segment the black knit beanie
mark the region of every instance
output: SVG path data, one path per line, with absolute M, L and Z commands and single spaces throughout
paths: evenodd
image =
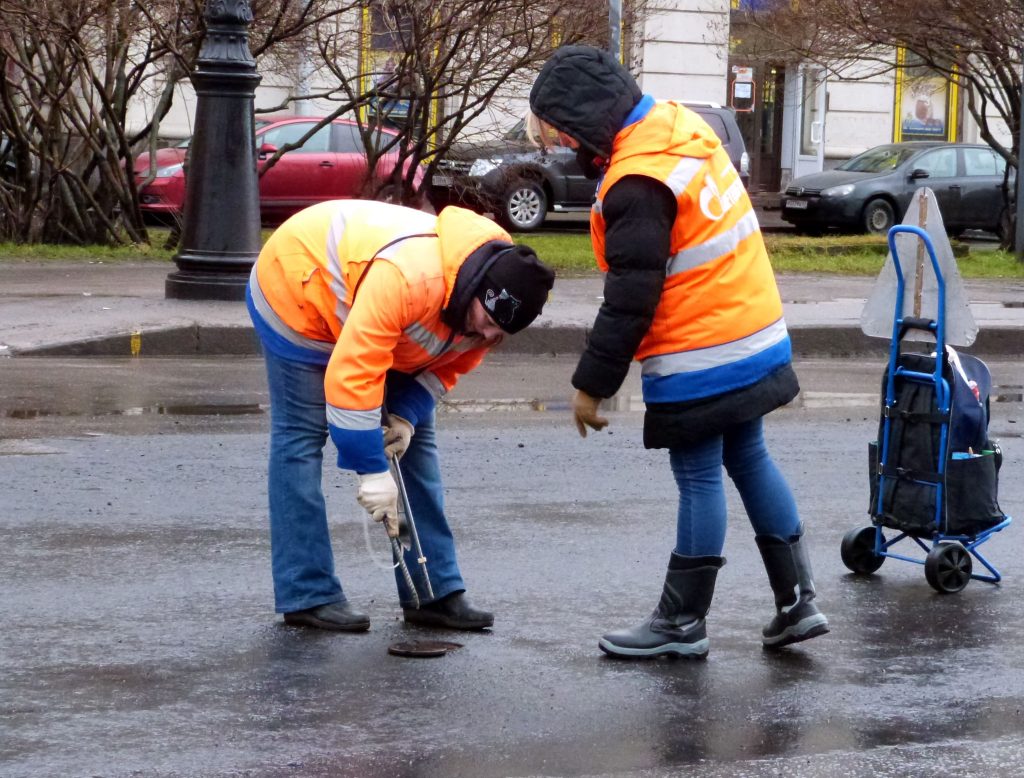
M 526 328 L 541 312 L 554 282 L 554 272 L 539 260 L 533 250 L 525 246 L 514 246 L 497 254 L 474 293 L 489 315 L 505 332 L 512 334 Z

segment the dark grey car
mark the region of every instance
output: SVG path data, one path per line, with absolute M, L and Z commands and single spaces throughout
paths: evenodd
M 492 212 L 505 227 L 512 231 L 529 231 L 541 227 L 549 212 L 588 212 L 594 200 L 597 182 L 585 177 L 576 160 L 576 151 L 562 146 L 540 151 L 525 138 L 524 122 L 520 121 L 496 144 L 456 148 L 439 164 L 439 172 L 432 181 L 431 193 L 435 208 L 450 202 L 460 202 Z M 748 156 L 732 110 L 714 104 L 682 102 L 705 119 L 721 140 L 744 184 L 748 183 Z
M 916 190 L 928 186 L 935 194 L 948 233 L 955 235 L 969 229 L 981 229 L 1002 235 L 1008 224 L 1004 191 L 1005 161 L 986 145 L 959 144 L 929 141 L 888 144 L 872 148 L 831 170 L 799 177 L 786 188 L 782 198 L 782 217 L 804 232 L 819 233 L 830 227 L 873 233 L 884 233 L 903 217 Z M 1013 176 L 1008 182 L 1013 192 Z

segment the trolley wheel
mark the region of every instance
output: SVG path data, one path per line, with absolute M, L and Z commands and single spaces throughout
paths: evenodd
M 851 530 L 844 537 L 841 544 L 841 557 L 844 564 L 851 571 L 858 574 L 870 574 L 879 569 L 885 560 L 884 556 L 875 553 L 875 543 L 876 531 L 875 527 L 865 527 Z
M 925 574 L 928 582 L 938 593 L 955 593 L 961 591 L 970 580 L 973 566 L 971 556 L 964 546 L 956 542 L 944 542 L 934 546 L 928 554 L 925 563 Z

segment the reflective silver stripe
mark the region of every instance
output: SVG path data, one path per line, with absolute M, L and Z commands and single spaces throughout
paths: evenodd
M 752 210 L 745 215 L 730 229 L 696 246 L 682 250 L 669 259 L 667 267 L 667 275 L 671 276 L 694 268 L 723 256 L 735 250 L 740 242 L 759 230 L 756 213 Z
M 335 212 L 329 225 L 326 250 L 330 289 L 335 296 L 336 301 L 335 314 L 340 322 L 345 322 L 350 308 L 343 302 L 347 293 L 347 288 L 344 282 L 340 258 L 338 252 L 338 247 L 346 226 L 345 208 L 341 207 Z
M 298 333 L 288 326 L 271 307 L 260 288 L 257 277 L 256 265 L 254 263 L 250 277 L 250 288 L 254 306 L 259 315 L 270 328 L 290 343 L 299 347 L 329 354 L 333 351 L 335 343 L 309 338 Z
M 439 338 L 433 333 L 420 323 L 416 322 L 405 328 L 403 332 L 407 337 L 422 348 L 432 356 L 437 356 L 445 350 L 446 341 Z
M 441 381 L 435 374 L 429 372 L 419 373 L 415 380 L 427 390 L 436 400 L 442 397 L 447 393 L 447 389 Z
M 704 165 L 707 160 L 688 157 L 683 157 L 664 181 L 677 198 L 684 192 L 695 176 L 699 174 Z
M 700 371 L 732 363 L 757 354 L 784 340 L 788 332 L 783 317 L 761 330 L 738 340 L 716 346 L 649 357 L 642 362 L 642 376 L 661 376 Z
M 360 431 L 377 429 L 381 427 L 381 407 L 363 411 L 344 409 L 327 403 L 326 409 L 328 423 L 332 426 L 350 430 Z

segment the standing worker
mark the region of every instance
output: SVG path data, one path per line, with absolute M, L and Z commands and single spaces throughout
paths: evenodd
M 774 277 L 751 202 L 718 137 L 698 115 L 677 103 L 659 103 L 642 93 L 629 73 L 610 54 L 587 45 L 560 48 L 539 74 L 530 94 L 530 131 L 536 142 L 572 146 L 584 171 L 595 178 L 603 173 L 591 214 L 591 238 L 598 265 L 605 273 L 604 299 L 572 379 L 574 420 L 581 435 L 608 425 L 598 413 L 599 403 L 619 391 L 633 357 L 640 361 L 645 404 L 644 443 L 647 448 L 666 448 L 680 495 L 676 539 L 659 604 L 650 617 L 636 627 L 605 634 L 598 644 L 609 655 L 630 658 L 668 654 L 702 659 L 709 653 L 705 622 L 722 558 L 727 521 L 722 464 L 740 491 L 775 596 L 776 614 L 763 631 L 762 644 L 773 649 L 827 633 L 829 624 L 813 602 L 815 592 L 798 512 L 790 489 L 768 454 L 762 434 L 762 416 L 795 398 L 799 387 L 791 365 L 791 346 Z
M 461 208 L 445 208 L 438 217 L 407 208 L 367 201 L 328 201 L 300 211 L 272 234 L 253 267 L 246 303 L 264 348 L 271 407 L 271 430 L 268 492 L 275 605 L 287 624 L 343 631 L 368 630 L 369 617 L 350 606 L 335 571 L 321 482 L 323 450 L 328 433 L 338 449 L 338 466 L 358 474 L 358 501 L 374 520 L 386 522 L 390 536 L 397 535 L 398 489 L 387 459 L 398 457 L 435 597 L 426 603 L 423 570 L 410 550 L 405 558 L 423 605 L 419 608 L 401 576 L 395 573 L 406 622 L 457 629 L 483 629 L 493 625 L 493 615 L 470 605 L 456 558 L 454 540 L 445 515 L 434 424 L 436 402 L 506 334 L 524 329 L 540 314 L 555 276 L 528 247 L 514 245 L 509 235 L 488 219 Z M 389 411 L 388 425 L 382 433 L 382 412 Z

